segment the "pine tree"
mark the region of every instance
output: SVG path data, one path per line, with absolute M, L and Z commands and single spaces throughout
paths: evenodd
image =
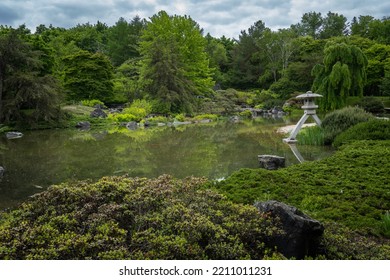
M 33 50 L 38 48 L 32 40 L 32 46 L 22 39 L 24 36 L 28 40 L 31 35 L 21 34 L 19 30 L 11 29 L 2 29 L 0 32 L 0 122 L 21 121 L 29 121 L 35 123 L 41 120 L 46 121 L 56 120 L 60 115 L 61 89 L 57 80 L 50 75 L 50 63 L 51 59 L 41 50 Z

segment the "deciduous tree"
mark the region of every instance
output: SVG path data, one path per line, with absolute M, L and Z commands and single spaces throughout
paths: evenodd
M 344 106 L 348 96 L 363 96 L 363 90 L 366 80 L 367 58 L 358 46 L 349 45 L 345 43 L 337 43 L 330 41 L 325 48 L 324 55 L 323 64 L 319 64 L 314 67 L 312 72 L 315 77 L 313 85 L 313 90 L 323 95 L 321 107 L 325 110 L 333 110 Z
M 62 58 L 65 66 L 64 73 L 64 86 L 67 91 L 67 98 L 71 100 L 96 99 L 103 101 L 107 101 L 113 94 L 113 68 L 108 58 L 103 53 L 97 53 L 93 54 L 86 51 L 80 51 L 76 53 Z
M 191 111 L 195 103 L 196 97 L 203 95 L 209 91 L 213 85 L 209 64 L 205 50 L 206 42 L 199 25 L 189 17 L 185 16 L 169 16 L 166 12 L 161 11 L 150 19 L 141 37 L 140 50 L 142 57 L 141 80 L 144 84 L 146 90 L 150 96 L 158 102 L 160 106 L 160 110 L 175 112 Z

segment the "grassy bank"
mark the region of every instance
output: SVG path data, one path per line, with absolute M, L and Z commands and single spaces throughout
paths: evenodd
M 274 171 L 269 171 L 261 169 L 243 169 L 234 173 L 224 181 L 214 183 L 213 187 L 224 194 L 233 201 L 239 203 L 251 204 L 257 200 L 275 199 L 295 206 L 303 210 L 313 217 L 323 221 L 331 221 L 339 223 L 361 232 L 377 235 L 382 235 L 382 223 L 381 218 L 390 207 L 390 178 L 387 173 L 390 168 L 390 141 L 358 141 L 346 146 L 329 158 L 319 161 L 305 163 Z

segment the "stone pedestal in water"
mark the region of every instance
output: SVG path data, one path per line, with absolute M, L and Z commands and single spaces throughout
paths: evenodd
M 278 156 L 274 155 L 259 155 L 258 158 L 261 169 L 262 168 L 269 170 L 275 170 L 280 168 L 285 167 L 285 158 L 283 157 Z

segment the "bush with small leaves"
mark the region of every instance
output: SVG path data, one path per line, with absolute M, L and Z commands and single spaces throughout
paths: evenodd
M 374 118 L 372 114 L 368 113 L 362 109 L 357 107 L 345 107 L 345 108 L 334 111 L 326 115 L 322 122 L 322 127 L 324 131 L 324 141 L 326 145 L 330 145 L 334 140 L 337 135 L 349 128 L 361 122 L 364 122 Z
M 0 214 L 0 259 L 260 259 L 275 255 L 273 248 L 268 248 L 267 243 L 273 234 L 282 234 L 276 222 L 266 215 L 260 213 L 253 206 L 234 204 L 218 193 L 200 187 L 206 182 L 203 178 L 191 178 L 180 180 L 165 175 L 156 179 L 117 177 L 105 177 L 94 183 L 87 181 L 68 183 L 51 187 L 22 205 L 17 210 Z

